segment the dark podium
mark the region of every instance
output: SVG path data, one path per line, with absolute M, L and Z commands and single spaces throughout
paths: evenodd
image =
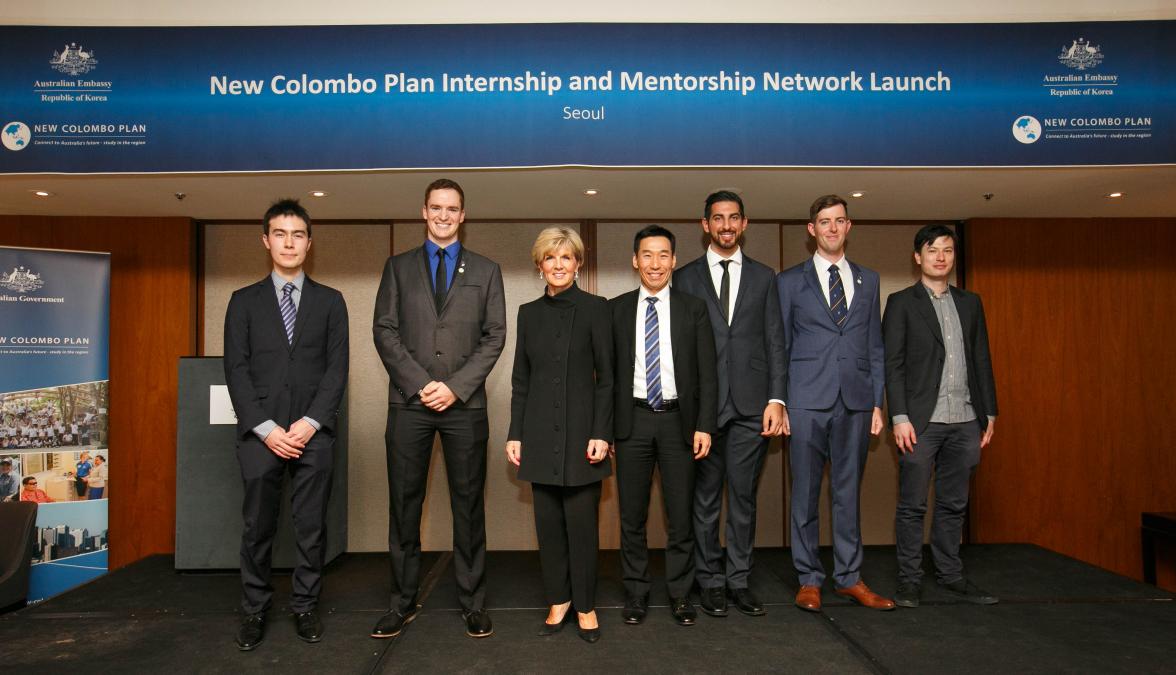
M 239 569 L 243 487 L 235 450 L 235 425 L 230 423 L 210 423 L 212 390 L 225 384 L 222 357 L 183 357 L 179 361 L 176 479 L 176 530 L 175 569 L 181 570 Z M 332 489 L 327 516 L 326 564 L 345 551 L 347 539 L 347 448 L 346 399 L 345 395 L 339 416 L 338 433 L 335 444 Z M 295 551 L 287 478 L 284 484 L 278 531 L 274 543 L 272 564 L 275 569 L 294 567 Z

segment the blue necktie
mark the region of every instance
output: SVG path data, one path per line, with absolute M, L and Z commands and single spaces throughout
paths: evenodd
M 645 350 L 647 402 L 653 408 L 659 408 L 663 402 L 661 383 L 659 326 L 658 317 L 655 305 L 658 299 L 654 296 L 645 299 L 648 304 L 645 319 Z
M 291 282 L 287 282 L 282 289 L 282 296 L 280 304 L 281 314 L 287 337 L 288 343 L 292 345 L 296 316 L 296 308 L 292 298 L 292 293 L 295 289 L 295 285 Z
M 847 318 L 847 306 L 844 288 L 837 264 L 829 266 L 829 299 L 831 312 L 836 323 L 839 327 L 843 326 Z

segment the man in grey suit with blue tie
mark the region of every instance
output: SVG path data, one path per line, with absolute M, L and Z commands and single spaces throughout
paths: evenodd
M 872 592 L 861 579 L 860 484 L 867 458 L 869 436 L 879 434 L 883 428 L 884 352 L 881 328 L 879 274 L 848 261 L 844 253 L 851 224 L 845 201 L 834 194 L 818 198 L 810 207 L 808 233 L 816 240 L 815 256 L 778 274 L 777 280 L 788 370 L 785 433 L 790 433 L 789 456 L 792 479 L 791 520 L 791 552 L 800 583 L 795 605 L 807 611 L 821 611 L 820 590 L 826 575 L 819 557 L 819 496 L 826 461 L 830 467 L 836 592 L 864 606 L 884 610 L 894 609 L 895 603 Z
M 694 509 L 696 579 L 700 588 L 701 610 L 710 616 L 722 617 L 728 614 L 728 594 L 739 612 L 751 616 L 762 616 L 766 611 L 749 587 L 755 537 L 757 485 L 767 452 L 769 438 L 782 434 L 786 375 L 783 336 L 774 270 L 746 256 L 740 243 L 748 225 L 741 196 L 731 191 L 717 191 L 706 198 L 702 226 L 710 241 L 705 254 L 674 272 L 674 287 L 705 301 L 716 345 L 718 430 L 710 455 L 697 462 Z M 725 482 L 727 499 L 726 552 L 720 544 L 719 532 Z
M 374 343 L 389 375 L 389 405 L 385 438 L 389 491 L 389 545 L 392 582 L 390 608 L 371 631 L 372 638 L 393 638 L 415 617 L 419 608 L 421 553 L 420 527 L 434 439 L 440 435 L 448 481 L 453 522 L 453 555 L 458 597 L 468 636 L 482 639 L 493 634 L 492 622 L 484 607 L 485 591 L 484 577 L 486 544 L 484 502 L 487 444 L 489 435 L 485 383 L 503 348 L 506 332 L 504 289 L 499 265 L 461 245 L 460 229 L 465 217 L 463 191 L 455 181 L 439 178 L 426 188 L 422 213 L 428 235 L 421 246 L 388 259 L 377 294 L 373 322 Z

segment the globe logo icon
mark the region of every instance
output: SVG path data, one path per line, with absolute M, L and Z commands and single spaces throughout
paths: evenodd
M 1026 115 L 1017 118 L 1012 127 L 1012 132 L 1015 139 L 1023 144 L 1031 144 L 1040 139 L 1042 130 L 1040 122 L 1034 117 Z
M 7 150 L 17 151 L 25 149 L 28 145 L 31 139 L 31 131 L 29 127 L 22 122 L 16 121 L 5 123 L 0 130 L 0 141 Z

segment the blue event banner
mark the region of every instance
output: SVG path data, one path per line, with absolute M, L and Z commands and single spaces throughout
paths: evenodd
M 108 380 L 110 254 L 0 247 L 0 358 L 0 394 Z
M 223 172 L 563 166 L 759 166 L 864 167 L 1150 165 L 1176 163 L 1176 21 L 989 24 L 575 24 L 156 28 L 0 27 L 0 173 Z

